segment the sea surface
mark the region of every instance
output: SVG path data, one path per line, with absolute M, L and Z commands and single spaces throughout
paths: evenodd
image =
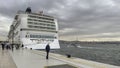
M 51 50 L 51 52 L 56 53 L 58 53 L 64 55 L 70 54 L 72 57 L 76 57 L 89 60 L 100 62 L 109 64 L 114 65 L 120 66 L 120 44 L 112 43 L 87 43 L 73 42 L 60 41 L 60 45 L 61 49 L 55 50 Z

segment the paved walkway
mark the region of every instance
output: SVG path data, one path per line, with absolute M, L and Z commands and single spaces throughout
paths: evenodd
M 34 52 L 32 51 L 34 50 L 29 50 L 23 49 L 25 50 L 20 49 L 22 50 L 16 50 L 12 52 L 11 50 L 10 53 L 12 55 L 13 59 L 17 66 L 17 68 L 45 68 L 46 66 L 50 66 L 59 65 L 66 64 L 68 63 L 52 58 L 51 56 L 48 61 L 47 59 L 46 61 L 45 55 L 37 54 Z
M 17 68 L 13 60 L 8 51 L 9 50 L 2 50 L 0 46 L 0 68 Z

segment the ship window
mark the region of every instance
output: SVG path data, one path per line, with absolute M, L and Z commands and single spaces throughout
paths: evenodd
M 27 35 L 26 36 L 27 38 Z
M 27 38 L 29 38 L 29 35 L 24 36 Z
M 40 17 L 39 16 L 27 15 L 31 18 L 35 18 L 47 20 L 54 21 L 54 19 L 52 18 Z
M 28 24 L 33 24 L 33 22 L 28 22 Z
M 28 18 L 28 20 L 33 20 L 29 18 Z
M 55 27 L 50 27 L 52 26 L 46 27 L 44 23 L 44 26 L 38 26 L 40 24 L 36 23 L 34 24 L 39 24 L 36 26 L 32 25 L 28 25 L 29 28 L 37 28 L 46 29 L 55 30 Z
M 41 35 L 30 35 L 30 38 L 57 38 L 53 36 Z

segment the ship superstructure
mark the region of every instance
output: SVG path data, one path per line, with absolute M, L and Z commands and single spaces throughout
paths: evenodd
M 25 45 L 23 46 L 27 48 L 38 49 L 44 49 L 47 44 L 49 43 L 50 44 L 50 48 L 53 49 L 58 49 L 60 48 L 58 38 L 58 26 L 57 19 L 54 18 L 54 17 L 47 15 L 45 15 L 42 11 L 38 13 L 32 13 L 30 8 L 27 8 L 26 12 L 24 11 L 18 11 L 11 26 L 10 25 L 10 30 L 8 35 L 8 39 L 11 44 L 15 43 L 13 44 L 18 45 Z

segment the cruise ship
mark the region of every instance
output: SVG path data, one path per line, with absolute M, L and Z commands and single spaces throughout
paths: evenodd
M 58 26 L 57 19 L 56 19 L 52 16 L 47 15 L 43 13 L 43 11 L 38 12 L 40 13 L 33 13 L 30 7 L 29 7 L 25 10 L 27 11 L 18 11 L 11 26 L 10 25 L 10 30 L 8 34 L 8 39 L 9 43 L 13 44 L 17 46 L 25 45 L 24 46 L 24 48 L 35 49 L 45 49 L 46 45 L 49 44 L 51 49 L 58 49 L 60 48 L 59 44 L 58 35 Z

